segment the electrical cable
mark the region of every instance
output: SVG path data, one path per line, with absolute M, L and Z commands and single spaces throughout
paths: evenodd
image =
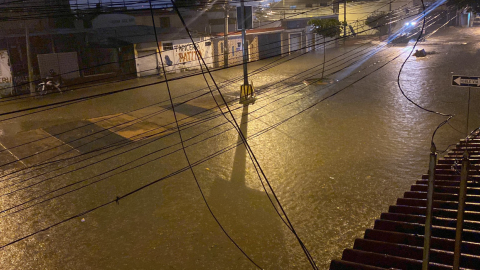
M 123 123 L 122 122 L 122 124 L 123 124 Z M 89 125 L 90 125 L 90 124 L 89 123 Z
M 52 172 L 50 171 L 48 172 L 25 179 L 12 185 L 9 185 L 2 187 L 2 189 L 8 187 L 24 182 L 45 174 L 48 173 Z M 95 161 L 95 163 L 101 162 L 104 160 L 111 158 L 112 157 L 108 157 L 108 158 L 101 160 Z M 91 164 L 84 167 L 78 168 L 74 170 L 76 170 L 84 168 L 94 164 Z M 42 182 L 52 179 L 52 177 L 42 180 Z M 56 177 L 66 174 L 64 173 L 59 175 L 53 176 Z M 120 154 L 122 154 L 129 151 L 134 150 L 132 149 L 129 150 L 124 152 Z M 61 167 L 56 169 L 54 170 L 57 170 L 65 167 Z M 259 110 L 258 109 L 254 111 L 254 112 Z M 151 131 L 147 131 L 146 133 L 150 132 Z M 118 154 L 116 154 L 115 156 L 120 155 Z M 137 147 L 133 148 L 136 149 Z M 69 165 L 66 166 L 70 166 L 70 163 Z M 39 183 L 34 184 L 35 185 Z M 281 98 L 277 99 L 278 100 Z M 148 144 L 151 142 L 147 143 Z M 68 172 L 69 173 L 72 171 Z M 27 186 L 30 187 L 32 186 Z M 267 105 L 269 105 L 268 103 Z M 264 105 L 263 107 L 265 107 Z M 143 144 L 142 146 L 144 146 Z
M 81 216 L 85 215 L 113 203 L 118 203 L 122 199 L 144 189 L 150 186 L 170 177 L 178 174 L 189 169 L 188 165 L 181 170 L 170 174 L 164 177 L 160 178 L 145 185 L 121 196 L 117 196 L 114 200 L 112 200 L 80 213 L 69 217 L 53 224 L 40 230 L 38 230 L 27 235 L 16 239 L 1 246 L 0 245 L 0 249 L 4 249 L 4 248 L 21 241 L 31 237 L 41 232 L 43 232 L 69 221 Z M 193 166 L 198 165 L 206 161 L 205 159 L 196 162 L 191 165 Z M 209 158 L 214 158 L 212 157 L 218 156 L 218 152 L 214 154 L 209 156 Z M 378 67 L 376 70 L 372 72 L 372 73 L 379 69 Z M 230 150 L 235 148 L 233 146 Z M 241 142 L 237 143 L 241 145 Z M 390 63 L 391 61 L 387 62 Z
M 431 145 L 434 145 L 434 137 L 439 128 L 449 122 L 452 117 L 453 119 L 453 115 L 439 112 L 428 109 L 421 106 L 408 97 L 403 90 L 400 83 L 400 78 L 403 68 L 415 49 L 417 44 L 421 38 L 424 30 L 425 28 L 426 17 L 425 16 L 426 14 L 424 1 L 422 0 L 423 12 L 423 16 L 422 30 L 419 34 L 409 54 L 401 66 L 398 73 L 397 80 L 397 84 L 402 94 L 410 103 L 414 105 L 418 108 L 424 111 L 435 114 L 445 117 L 447 117 L 447 119 L 438 125 L 434 131 L 432 135 L 431 141 Z M 436 6 L 434 5 L 431 6 L 433 7 L 429 7 L 430 12 L 432 10 L 431 8 Z M 439 0 L 438 2 L 442 1 L 443 0 Z
M 224 104 L 232 119 L 231 120 L 224 114 L 225 119 L 230 122 L 234 126 L 249 154 L 255 167 L 259 169 L 262 174 L 272 193 L 276 201 L 286 220 L 290 226 L 288 226 L 297 239 L 309 261 L 313 269 L 318 269 L 312 257 L 297 234 L 285 211 L 282 206 L 261 167 L 259 163 L 251 149 L 245 137 L 233 115 L 226 101 L 208 68 L 208 67 L 201 56 L 197 47 L 193 40 L 193 39 L 183 18 L 175 4 L 173 0 L 171 0 L 172 4 L 184 26 L 185 29 L 189 35 L 198 57 L 203 63 L 212 81 Z M 218 104 L 215 98 L 211 89 L 210 90 L 211 95 L 212 93 L 212 97 L 215 101 Z M 217 107 L 223 112 L 220 106 Z M 261 178 L 259 174 L 260 181 Z M 208 81 L 205 79 L 207 83 Z
M 96 65 L 96 66 L 100 66 L 112 64 L 113 62 L 112 63 L 108 63 Z M 73 71 L 69 72 L 68 72 L 60 74 L 60 75 L 64 75 L 72 72 L 76 72 L 78 71 Z M 22 85 L 26 85 L 30 83 L 31 82 L 27 82 L 20 85 L 17 85 L 17 87 Z M 87 67 L 85 68 L 84 69 L 84 70 L 92 68 L 93 67 Z M 134 59 L 127 59 L 129 60 L 125 60 L 127 61 L 136 60 Z M 144 55 L 146 56 L 142 56 L 139 58 L 144 57 L 148 57 L 148 55 Z M 391 1 L 390 3 L 394 1 L 396 0 Z M 103 80 L 105 79 L 101 79 L 99 80 Z
M 211 215 L 225 235 L 237 248 L 247 259 L 259 269 L 264 269 L 256 263 L 235 241 L 229 234 L 225 229 L 213 212 L 204 194 L 194 171 L 191 163 L 185 148 L 183 137 L 180 129 L 176 112 L 168 82 L 161 52 L 159 45 L 158 39 L 156 42 L 160 56 L 162 66 L 162 70 L 164 74 L 166 86 L 176 124 L 179 137 L 182 147 L 182 149 L 190 171 L 194 179 L 205 204 Z M 155 25 L 154 18 L 153 9 L 151 4 L 151 0 L 147 0 L 149 1 L 152 20 L 153 25 Z M 155 36 L 157 39 L 157 34 L 154 26 Z M 175 5 L 172 0 L 172 3 L 176 9 Z M 196 46 L 194 42 L 194 46 Z
M 117 201 L 118 203 L 118 199 L 119 199 L 117 196 Z
M 126 91 L 138 89 L 138 87 L 128 87 L 130 88 L 126 88 L 99 94 L 92 95 L 85 97 L 72 99 L 65 101 L 50 103 L 52 104 L 41 105 L 34 107 L 17 110 L 3 113 L 0 113 L 0 116 L 8 115 L 21 112 L 43 108 L 45 108 L 51 106 L 59 105 L 67 103 L 67 102 L 83 100 L 89 100 L 89 99 L 101 97 Z M 0 122 L 24 116 L 30 114 L 24 114 L 22 115 L 16 116 L 8 118 L 1 119 Z M 148 86 L 157 85 L 155 84 L 163 83 L 163 81 L 161 82 L 151 83 L 143 85 L 144 86 Z M 177 78 L 173 79 L 170 80 L 172 80 L 179 79 Z M 42 110 L 40 111 L 44 111 L 46 110 Z M 39 112 L 35 112 L 33 113 L 37 113 Z
M 100 64 L 102 65 L 106 65 L 111 63 L 107 63 L 105 64 Z M 87 67 L 87 69 L 90 68 L 92 67 Z M 27 82 L 27 84 L 28 84 L 28 83 Z
M 112 169 L 95 176 L 82 180 L 76 182 L 55 190 L 47 193 L 43 195 L 32 199 L 10 208 L 2 210 L 0 213 L 5 212 L 22 205 L 52 193 L 71 186 L 94 178 L 115 170 L 120 167 Z M 154 159 L 142 164 L 138 165 L 133 168 L 130 168 L 101 179 L 100 179 L 88 184 L 89 185 L 96 183 L 110 177 L 117 175 L 144 165 L 160 158 L 165 157 L 181 150 L 182 149 L 178 149 L 174 151 Z M 133 162 L 157 152 L 159 152 L 169 148 L 173 146 L 169 146 L 162 149 L 160 149 L 141 157 L 131 161 L 126 164 L 122 165 L 122 166 L 133 163 Z M 221 132 L 211 136 L 199 142 L 196 142 L 188 146 L 189 147 L 211 138 L 218 136 L 218 135 L 229 130 L 225 130 Z M 255 120 L 265 116 L 271 112 L 268 113 L 254 119 Z M 64 194 L 55 196 L 54 198 L 65 195 Z M 195 137 L 202 135 L 201 133 L 197 135 L 193 137 Z M 53 198 L 46 199 L 46 201 L 50 200 Z M 39 204 L 45 202 L 44 201 L 37 203 Z M 192 138 L 187 139 L 190 140 L 194 138 Z M 258 111 L 259 109 L 254 110 Z M 71 193 L 72 191 L 67 192 Z M 278 108 L 274 110 L 278 110 Z M 222 123 L 222 125 L 226 123 Z M 19 211 L 13 212 L 15 213 Z M 175 144 L 178 145 L 179 143 Z
M 35 178 L 39 176 L 43 175 L 51 172 L 47 172 L 30 178 L 25 179 L 20 182 L 23 182 L 24 182 L 33 178 Z M 52 177 L 42 180 L 42 182 L 46 181 L 50 179 L 52 179 Z M 64 173 L 59 175 L 53 176 L 56 177 L 66 174 Z M 103 160 L 98 160 L 100 161 L 95 161 L 95 163 L 101 162 Z M 6 186 L 2 187 L 5 188 L 13 185 L 8 185 L 10 186 Z M 61 167 L 59 168 L 54 170 L 57 170 L 65 167 Z M 77 170 L 85 167 L 81 167 L 81 168 L 74 169 Z M 17 182 L 15 185 L 21 183 L 19 182 Z M 131 151 L 133 149 L 131 149 L 127 151 Z M 111 158 L 112 157 L 108 157 L 107 159 Z M 70 163 L 69 165 L 66 166 L 70 166 Z M 39 183 L 34 184 L 35 185 Z M 119 154 L 115 155 L 116 156 Z M 123 153 L 125 153 L 124 151 Z M 121 152 L 120 154 L 122 154 Z M 87 166 L 89 166 L 88 164 Z M 124 166 L 123 164 L 122 166 Z
M 173 103 L 172 103 L 173 104 Z M 172 105 L 173 106 L 173 105 Z
M 47 193 L 43 195 L 30 200 L 23 203 L 7 209 L 3 209 L 0 213 L 3 213 L 17 207 L 25 204 L 39 198 L 44 197 L 44 196 L 63 189 L 71 186 L 97 177 L 108 173 L 117 169 L 119 167 L 112 169 L 95 176 L 84 179 Z M 98 182 L 111 177 L 139 167 L 154 161 L 172 154 L 181 150 L 182 149 L 177 149 L 177 150 L 163 155 L 152 160 L 147 161 L 147 162 L 136 166 L 132 168 L 129 168 L 104 178 L 100 179 L 88 184 L 88 186 Z M 146 155 L 131 161 L 126 164 L 122 165 L 122 166 L 133 163 L 138 160 L 150 155 L 164 150 L 174 146 L 173 145 L 155 151 Z M 230 128 L 230 129 L 222 131 L 221 132 L 194 143 L 188 146 L 189 147 L 197 144 L 204 141 L 215 137 L 222 133 L 229 131 L 234 128 Z M 254 138 L 259 134 L 263 134 L 267 130 L 271 128 L 269 127 L 252 135 Z M 267 115 L 273 111 L 269 112 L 257 117 L 253 120 L 249 120 L 249 122 L 259 119 Z M 59 196 L 63 196 L 65 194 L 71 193 L 72 191 L 67 192 L 61 195 L 58 195 L 53 198 L 58 198 Z M 195 137 L 202 135 L 202 133 L 188 139 L 189 141 Z M 48 199 L 37 204 L 39 204 L 52 199 L 52 197 Z M 282 107 L 272 110 L 275 111 L 281 109 Z M 225 122 L 219 125 L 227 124 Z M 254 112 L 259 110 L 258 108 Z M 237 143 L 238 145 L 242 143 Z M 84 187 L 83 185 L 80 189 Z M 179 145 L 180 143 L 175 144 Z M 19 211 L 13 212 L 15 213 Z

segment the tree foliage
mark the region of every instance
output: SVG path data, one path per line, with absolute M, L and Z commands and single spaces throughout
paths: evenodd
M 447 0 L 446 5 L 451 7 L 455 7 L 460 10 L 467 9 L 468 12 L 480 13 L 480 0 Z
M 341 22 L 337 19 L 331 18 L 329 19 L 312 19 L 307 23 L 313 27 L 313 32 L 323 37 L 323 54 L 324 58 L 323 61 L 321 79 L 324 79 L 324 75 L 326 58 L 326 37 L 333 38 L 339 36 L 342 32 L 342 26 L 344 26 L 347 24 L 345 22 Z
M 338 19 L 331 18 L 329 19 L 312 19 L 307 23 L 312 26 L 313 26 L 313 31 L 318 34 L 323 36 L 324 37 L 328 37 L 332 38 L 338 36 L 342 33 L 342 27 L 345 23 L 340 22 Z
M 390 19 L 386 12 L 378 12 L 373 14 L 369 15 L 365 21 L 365 25 L 369 26 L 369 27 L 374 29 L 377 30 L 379 35 L 384 35 L 388 34 L 388 30 L 390 26 L 392 28 L 394 27 L 396 23 L 391 23 L 389 27 L 389 23 Z

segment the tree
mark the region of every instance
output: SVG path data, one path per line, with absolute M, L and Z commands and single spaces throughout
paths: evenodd
M 324 60 L 322 68 L 322 74 L 321 78 L 323 79 L 324 73 L 324 69 L 326 58 L 326 39 L 327 37 L 331 38 L 339 36 L 342 32 L 342 26 L 344 26 L 347 24 L 345 22 L 341 22 L 337 19 L 332 18 L 328 19 L 312 19 L 307 23 L 313 27 L 313 32 L 323 37 L 323 48 Z
M 369 15 L 365 21 L 365 25 L 379 32 L 376 33 L 380 35 L 385 35 L 389 34 L 389 29 L 394 27 L 397 23 L 390 23 L 390 19 L 386 12 L 381 11 L 383 12 L 377 12 L 370 15 Z
M 455 7 L 460 10 L 467 9 L 468 12 L 480 13 L 480 0 L 447 0 L 446 5 L 450 7 Z

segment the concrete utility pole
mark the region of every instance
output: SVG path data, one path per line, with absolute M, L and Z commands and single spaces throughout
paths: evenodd
M 25 27 L 26 45 L 27 63 L 28 69 L 29 85 L 30 89 L 30 93 L 32 96 L 35 92 L 35 88 L 33 82 L 33 67 L 32 62 L 30 49 L 29 32 L 26 21 L 25 23 Z
M 345 38 L 346 38 L 346 14 L 347 0 L 345 0 L 344 3 L 344 37 Z M 345 41 L 345 39 L 344 39 L 344 43 Z
M 246 25 L 247 27 L 246 20 L 246 15 L 244 3 L 244 0 L 241 0 L 241 6 L 242 34 L 242 38 L 243 58 L 243 63 L 244 81 L 244 85 L 248 85 L 248 73 L 247 69 L 248 55 L 248 49 L 247 45 L 248 45 L 246 38 Z
M 56 53 L 55 46 L 55 44 L 54 39 L 52 34 L 51 33 L 49 34 L 51 42 L 51 47 L 52 53 Z
M 390 37 L 391 33 L 391 16 L 392 6 L 392 2 L 390 2 L 389 5 L 389 25 L 388 34 Z
M 228 26 L 229 14 L 228 3 L 224 5 L 225 17 L 224 39 L 224 66 L 225 68 L 228 67 L 228 58 L 229 54 L 228 49 L 229 45 L 228 42 L 228 31 L 229 33 Z
M 244 83 L 241 87 L 240 99 L 240 103 L 246 105 L 250 103 L 254 103 L 255 97 L 253 86 L 249 84 L 248 77 L 247 65 L 248 59 L 248 44 L 246 38 L 246 29 L 247 25 L 246 20 L 246 15 L 244 3 L 244 0 L 241 0 L 241 8 L 240 13 L 242 25 L 242 37 L 243 59 L 243 63 Z

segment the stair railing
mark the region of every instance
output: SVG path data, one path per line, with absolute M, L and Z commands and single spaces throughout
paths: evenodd
M 437 158 L 436 147 L 432 141 L 431 147 L 430 160 L 429 164 L 428 179 L 427 199 L 426 216 L 425 225 L 424 240 L 423 259 L 422 266 L 422 270 L 428 270 L 428 267 L 430 259 L 430 248 L 432 225 L 433 201 L 434 188 L 435 174 Z
M 469 156 L 468 151 L 468 136 L 466 142 L 466 149 L 463 156 L 462 163 L 461 178 L 460 183 L 458 203 L 457 221 L 456 232 L 455 244 L 454 255 L 453 269 L 458 270 L 460 265 L 461 251 L 462 239 L 464 220 L 465 205 L 467 190 L 467 185 L 468 175 L 470 164 Z

